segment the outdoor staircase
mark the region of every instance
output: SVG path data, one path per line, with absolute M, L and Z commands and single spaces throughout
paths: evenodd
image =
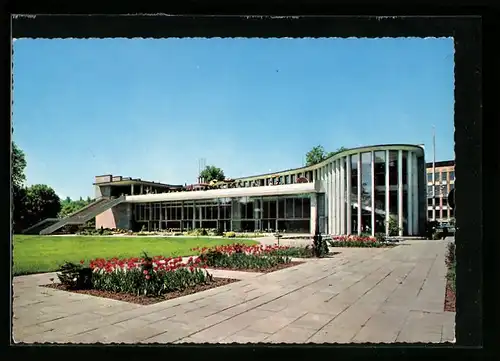
M 23 234 L 32 234 L 32 235 L 36 234 L 40 234 L 41 230 L 50 226 L 60 221 L 62 219 L 58 218 L 47 218 L 31 226 L 23 231 Z
M 117 198 L 100 198 L 95 201 L 87 206 L 68 216 L 62 219 L 59 219 L 54 223 L 40 230 L 39 234 L 44 235 L 50 234 L 67 225 L 79 225 L 84 224 L 101 213 L 125 201 L 125 195 Z M 45 220 L 41 222 L 45 222 Z

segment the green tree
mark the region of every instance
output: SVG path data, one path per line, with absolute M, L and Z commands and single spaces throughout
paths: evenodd
M 19 187 L 15 185 L 13 187 L 12 201 L 13 201 L 12 219 L 13 229 L 14 233 L 18 233 L 22 231 L 22 230 L 26 228 L 27 221 L 26 216 L 26 207 L 25 203 L 26 199 L 26 189 L 23 187 Z
M 306 166 L 310 166 L 321 162 L 326 159 L 327 154 L 326 153 L 324 147 L 320 145 L 318 145 L 314 147 L 307 153 L 306 154 Z
M 24 198 L 24 208 L 25 212 L 24 217 L 26 221 L 25 227 L 28 227 L 46 218 L 56 218 L 61 210 L 61 203 L 59 198 L 53 189 L 46 185 L 38 184 L 27 188 L 25 197 Z
M 342 146 L 343 147 L 338 148 L 336 151 L 332 152 L 330 152 L 328 153 L 326 158 L 325 159 L 335 155 L 341 152 L 348 150 L 348 148 L 346 148 Z
M 13 186 L 18 187 L 18 188 L 22 187 L 26 179 L 24 172 L 27 164 L 24 152 L 12 141 L 12 180 Z
M 211 165 L 205 167 L 205 169 L 201 171 L 199 175 L 205 182 L 209 182 L 213 180 L 221 181 L 225 179 L 225 177 L 224 173 L 222 169 Z
M 70 199 L 72 198 L 68 197 L 66 199 L 61 202 L 61 210 L 59 214 L 59 218 L 63 218 L 71 214 L 76 212 L 80 209 L 86 206 L 92 202 L 92 201 L 89 196 L 85 201 L 81 196 L 79 200 L 75 201 L 74 201 Z
M 24 227 L 25 222 L 24 203 L 26 195 L 26 191 L 24 188 L 24 183 L 26 179 L 24 172 L 27 164 L 24 152 L 12 141 L 12 151 L 11 155 L 12 159 L 12 207 L 13 207 L 12 214 L 12 220 L 13 228 L 16 233 Z
M 319 145 L 318 145 L 314 147 L 307 153 L 306 154 L 306 166 L 308 166 L 316 164 L 321 162 L 334 155 L 344 151 L 348 149 L 344 147 L 341 147 L 335 151 L 333 152 L 326 152 L 323 146 Z

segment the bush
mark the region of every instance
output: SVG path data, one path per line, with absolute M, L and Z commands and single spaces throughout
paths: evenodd
M 313 254 L 317 257 L 322 257 L 326 256 L 329 252 L 328 245 L 326 241 L 321 235 L 322 234 L 318 233 L 313 237 L 313 243 L 312 250 Z
M 446 257 L 446 264 L 448 268 L 447 274 L 446 276 L 451 288 L 455 293 L 456 289 L 456 255 L 455 253 L 456 247 L 454 242 L 449 242 L 448 245 Z
M 236 237 L 236 233 L 231 231 L 230 232 L 226 232 L 224 233 L 224 237 L 229 238 L 234 238 Z
M 446 261 L 449 266 L 455 262 L 455 252 L 456 246 L 454 242 L 449 242 L 447 246 Z
M 433 239 L 435 233 L 437 229 L 438 223 L 437 221 L 429 221 L 429 219 L 426 223 L 426 238 L 429 239 Z
M 188 232 L 189 235 L 198 237 L 199 236 L 208 236 L 208 233 L 206 229 L 201 228 L 199 229 L 195 229 Z
M 292 257 L 297 258 L 310 258 L 315 257 L 312 246 L 308 245 L 304 247 L 289 247 L 275 250 L 275 251 L 270 252 L 270 254 L 280 256 Z
M 386 235 L 383 233 L 376 233 L 375 236 L 376 242 L 383 243 L 387 241 Z
M 438 231 L 433 233 L 431 238 L 433 239 L 431 240 L 440 240 L 444 238 L 444 233 L 440 231 Z
M 398 224 L 398 220 L 394 218 L 390 217 L 388 223 L 389 232 L 389 236 L 398 236 L 401 229 L 400 228 Z
M 239 269 L 262 269 L 271 268 L 280 264 L 289 263 L 292 259 L 286 254 L 286 250 L 290 247 L 270 246 L 265 246 L 261 245 L 255 246 L 248 246 L 240 244 L 231 244 L 233 245 L 217 246 L 210 248 L 193 248 L 192 251 L 200 251 L 200 255 L 197 259 L 201 265 L 208 267 L 228 268 Z
M 201 262 L 204 265 L 208 267 L 244 269 L 265 269 L 274 267 L 280 264 L 288 263 L 291 261 L 289 257 L 285 256 L 278 256 L 268 255 L 264 256 L 258 255 L 248 254 L 241 252 L 232 253 L 230 255 L 214 251 L 200 256 Z
M 210 236 L 223 236 L 223 231 L 219 229 L 213 229 L 208 232 Z
M 71 289 L 88 289 L 92 287 L 92 270 L 83 266 L 82 264 L 76 264 L 69 262 L 65 262 L 60 268 L 60 270 L 57 276 L 60 282 L 67 287 Z

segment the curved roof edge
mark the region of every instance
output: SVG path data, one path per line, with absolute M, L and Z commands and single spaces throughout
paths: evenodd
M 424 145 L 406 144 L 382 144 L 380 145 L 375 145 L 352 148 L 346 150 L 335 154 L 321 162 L 313 165 L 295 168 L 279 171 L 243 177 L 233 178 L 233 179 L 238 181 L 251 180 L 262 177 L 279 175 L 284 173 L 295 172 L 302 172 L 314 170 L 320 168 L 334 160 L 346 156 L 357 153 L 364 152 L 388 150 L 407 150 L 416 151 L 424 155 Z

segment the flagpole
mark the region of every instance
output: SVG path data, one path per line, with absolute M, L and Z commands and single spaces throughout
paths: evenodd
M 435 184 L 436 178 L 435 180 L 436 168 L 436 153 L 435 132 L 435 127 L 433 124 L 433 139 L 432 137 L 433 145 L 433 150 L 432 175 L 432 187 L 433 193 L 432 191 L 433 198 L 432 203 L 433 213 L 434 219 L 432 220 L 436 221 L 436 193 Z

